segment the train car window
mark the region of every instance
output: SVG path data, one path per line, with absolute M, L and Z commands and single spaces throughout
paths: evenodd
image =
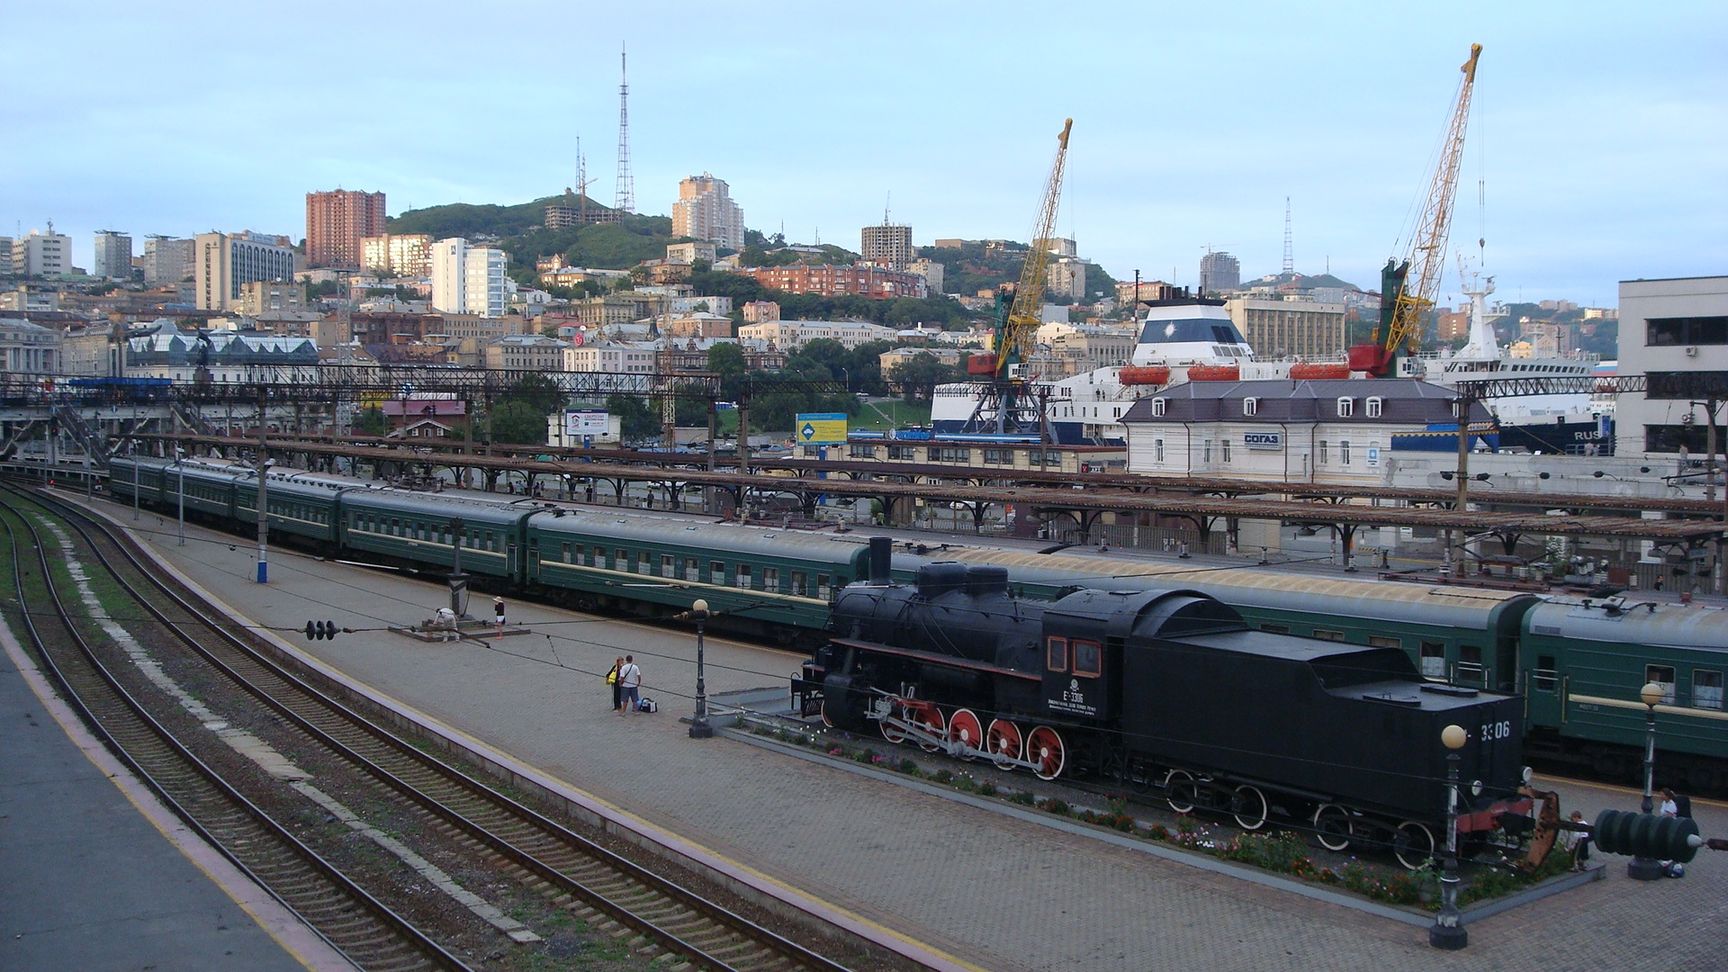
M 1288 634 L 1290 630 L 1289 625 L 1277 624 L 1262 624 L 1261 630 L 1268 633 L 1284 634 Z
M 709 567 L 709 572 L 708 581 L 711 583 L 724 583 L 724 579 L 726 575 L 724 563 L 720 561 L 711 561 Z
M 1554 656 L 1546 655 L 1538 656 L 1536 669 L 1532 672 L 1534 687 L 1539 690 L 1546 691 L 1553 691 L 1557 682 Z
M 1316 628 L 1312 634 L 1313 638 L 1320 640 L 1335 642 L 1343 642 L 1345 639 L 1344 632 L 1336 630 Z
M 571 545 L 568 543 L 562 543 L 560 549 L 560 560 L 565 563 L 571 562 Z
M 1388 636 L 1378 636 L 1370 635 L 1368 638 L 1368 644 L 1373 647 L 1384 648 L 1393 648 L 1402 649 L 1403 646 L 1402 639 Z
M 1487 687 L 1487 674 L 1482 662 L 1482 650 L 1480 646 L 1468 645 L 1460 645 L 1459 650 L 1459 662 L 1457 668 L 1457 681 L 1462 684 L 1472 684 Z
M 662 554 L 660 558 L 660 572 L 662 576 L 673 579 L 676 575 L 675 565 L 676 561 L 674 556 L 667 554 Z
M 651 554 L 645 551 L 636 553 L 636 558 L 635 569 L 637 573 L 645 575 L 653 575 L 652 564 L 653 559 Z
M 1054 672 L 1066 672 L 1068 668 L 1068 643 L 1066 639 L 1057 637 L 1052 637 L 1047 640 L 1047 670 Z
M 791 593 L 795 595 L 805 596 L 809 593 L 806 584 L 806 574 L 801 571 L 792 571 L 790 574 L 790 581 Z
M 1445 647 L 1443 643 L 1425 640 L 1420 643 L 1419 652 L 1419 663 L 1421 672 L 1425 678 L 1443 680 L 1446 676 L 1446 668 Z
M 1092 641 L 1076 640 L 1072 642 L 1073 664 L 1073 674 L 1077 676 L 1098 677 L 1101 673 L 1102 652 L 1099 643 Z
M 778 592 L 780 589 L 778 568 L 770 567 L 763 567 L 762 583 L 763 589 L 772 592 Z
M 1675 701 L 1675 671 L 1672 666 L 1654 665 L 1647 665 L 1645 682 L 1654 682 L 1660 685 L 1662 689 L 1662 703 L 1672 705 Z
M 628 554 L 626 550 L 622 548 L 615 548 L 613 552 L 613 559 L 611 565 L 612 569 L 617 570 L 628 570 Z
M 1723 709 L 1723 672 L 1717 671 L 1695 669 L 1693 673 L 1693 705 L 1699 708 L 1719 711 Z
M 825 574 L 817 574 L 817 588 L 818 596 L 824 599 L 829 599 L 831 596 L 831 584 L 829 575 Z
M 735 586 L 741 589 L 753 589 L 753 581 L 752 568 L 748 565 L 741 564 L 738 567 L 735 580 Z
M 685 558 L 685 580 L 688 582 L 700 582 L 700 572 L 699 561 L 695 558 Z
M 594 546 L 591 552 L 590 566 L 601 568 L 606 567 L 606 556 L 603 548 L 599 546 Z

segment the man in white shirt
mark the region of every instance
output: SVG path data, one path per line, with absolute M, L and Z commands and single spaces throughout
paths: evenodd
M 637 710 L 639 702 L 639 691 L 641 680 L 641 669 L 634 663 L 633 655 L 626 655 L 623 666 L 619 669 L 618 682 L 620 689 L 622 707 L 619 713 L 622 716 L 628 716 Z

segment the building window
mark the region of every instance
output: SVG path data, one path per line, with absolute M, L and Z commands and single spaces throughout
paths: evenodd
M 1010 450 L 997 448 L 986 448 L 983 452 L 983 460 L 985 464 L 1012 464 L 1012 454 Z
M 1341 464 L 1348 466 L 1351 462 L 1351 443 L 1347 440 L 1341 440 L 1340 445 L 1340 454 Z
M 1244 416 L 1252 416 L 1257 415 L 1258 399 L 1253 397 L 1243 398 L 1242 405 L 1242 412 Z
M 1317 465 L 1326 465 L 1329 461 L 1329 445 L 1327 440 L 1320 440 L 1318 444 L 1318 450 Z
M 1728 344 L 1728 316 L 1648 319 L 1646 323 L 1647 336 L 1646 344 L 1653 347 L 1711 345 Z
M 1226 439 L 1221 440 L 1222 460 L 1223 463 L 1230 463 L 1232 459 L 1231 440 Z
M 872 445 L 851 444 L 848 448 L 848 458 L 871 459 L 875 459 L 875 447 Z
M 1671 705 L 1675 703 L 1675 671 L 1672 666 L 1654 665 L 1647 665 L 1645 683 L 1654 682 L 1661 686 L 1662 692 L 1661 703 Z
M 1212 453 L 1213 440 L 1209 439 L 1205 439 L 1203 443 L 1203 455 L 1202 459 L 1204 463 L 1211 463 Z
M 1155 418 L 1165 416 L 1167 403 L 1166 399 L 1160 397 L 1152 400 L 1152 414 Z
M 1155 463 L 1163 463 L 1165 459 L 1165 443 L 1162 437 L 1154 440 Z
M 1379 397 L 1370 397 L 1366 399 L 1365 408 L 1366 417 L 1373 418 L 1378 418 L 1382 416 L 1383 412 L 1383 399 Z
M 917 460 L 916 448 L 908 446 L 888 446 L 888 457 L 890 460 L 913 461 Z
M 1723 707 L 1723 675 L 1721 671 L 1703 670 L 1693 670 L 1693 703 L 1695 707 L 1720 711 Z
M 1353 399 L 1348 397 L 1341 397 L 1337 399 L 1337 417 L 1350 417 L 1353 415 L 1354 405 Z

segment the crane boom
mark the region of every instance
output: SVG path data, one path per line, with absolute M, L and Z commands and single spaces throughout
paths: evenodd
M 1036 331 L 1040 324 L 1042 302 L 1047 282 L 1050 257 L 1049 243 L 1058 211 L 1065 167 L 1065 160 L 1072 124 L 1069 117 L 1058 137 L 1058 148 L 1044 189 L 1038 220 L 1007 317 L 1002 340 L 997 349 L 997 377 L 1007 377 L 1008 364 L 1023 362 L 1033 354 Z
M 1372 345 L 1351 349 L 1351 368 L 1382 376 L 1392 369 L 1400 355 L 1417 351 L 1422 313 L 1433 304 L 1444 268 L 1446 249 L 1478 59 L 1482 51 L 1481 44 L 1472 44 L 1468 59 L 1460 68 L 1463 76 L 1441 152 L 1409 254 L 1400 266 L 1390 260 L 1383 273 L 1381 326 L 1376 328 Z M 1409 273 L 1414 270 L 1415 286 L 1409 286 Z

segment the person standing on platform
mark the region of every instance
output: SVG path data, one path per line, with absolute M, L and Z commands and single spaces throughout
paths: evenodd
M 615 712 L 621 709 L 621 699 L 622 687 L 619 677 L 620 672 L 625 662 L 624 656 L 616 658 L 614 664 L 606 676 L 606 681 L 612 690 L 612 708 Z
M 1669 817 L 1679 817 L 1677 800 L 1674 792 L 1670 787 L 1661 789 L 1662 800 L 1658 812 L 1660 816 Z
M 639 689 L 641 681 L 641 669 L 634 663 L 633 655 L 626 655 L 618 676 L 618 683 L 620 690 L 621 709 L 619 716 L 627 717 L 636 710 L 639 702 Z
M 496 632 L 495 637 L 501 638 L 504 633 L 504 629 L 506 625 L 506 612 L 504 599 L 500 596 L 495 596 L 493 607 L 494 605 L 495 624 Z

